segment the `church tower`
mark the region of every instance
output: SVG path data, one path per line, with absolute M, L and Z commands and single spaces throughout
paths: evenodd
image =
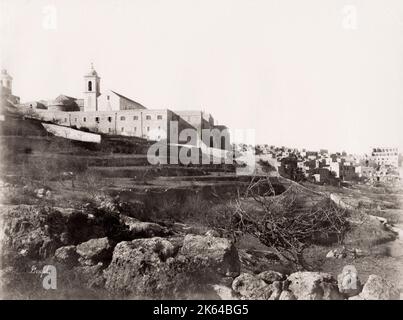
M 89 72 L 84 76 L 85 83 L 84 98 L 84 111 L 98 111 L 98 103 L 97 99 L 100 95 L 100 78 L 94 68 L 92 64 L 91 63 L 91 68 Z
M 12 94 L 12 77 L 8 74 L 6 69 L 2 69 L 0 75 L 0 84 L 2 88 L 2 91 L 4 91 L 8 93 L 8 94 Z

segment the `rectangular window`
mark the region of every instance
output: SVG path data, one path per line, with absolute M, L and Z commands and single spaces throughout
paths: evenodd
M 107 100 L 109 101 L 110 100 L 110 96 L 108 94 L 107 96 Z
M 124 131 L 124 127 L 121 127 L 121 131 L 123 132 Z
M 110 128 L 108 128 L 108 132 L 112 132 L 112 129 Z
M 147 131 L 150 131 L 150 127 L 147 127 Z
M 146 120 L 151 120 L 151 116 L 149 115 L 147 115 L 146 118 Z
M 95 117 L 95 120 L 98 124 L 100 119 L 99 118 L 99 117 Z
M 77 118 L 75 118 L 75 122 L 77 122 Z
M 86 117 L 84 117 L 83 120 L 83 122 L 86 122 Z
M 138 116 L 134 116 L 133 119 L 134 120 L 138 120 Z
M 64 122 L 67 122 L 67 118 L 64 118 Z
M 134 127 L 134 132 L 138 131 L 137 130 L 137 127 Z
M 157 118 L 157 120 L 162 120 L 163 119 L 162 115 L 158 115 Z
M 121 121 L 125 121 L 125 117 L 123 116 L 121 116 L 120 119 Z
M 108 122 L 112 122 L 112 117 L 108 117 Z

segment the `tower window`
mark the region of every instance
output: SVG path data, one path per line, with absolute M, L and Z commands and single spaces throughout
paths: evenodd
M 88 91 L 92 91 L 92 81 L 88 81 Z
M 147 115 L 146 118 L 146 120 L 151 120 L 151 116 L 149 115 Z

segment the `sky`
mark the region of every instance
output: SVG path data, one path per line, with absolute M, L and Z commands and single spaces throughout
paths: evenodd
M 312 149 L 326 148 L 332 151 L 345 151 L 353 153 L 369 152 L 372 146 L 403 147 L 403 0 L 345 0 L 109 0 L 0 0 L 0 65 L 13 76 L 13 92 L 24 101 L 55 98 L 59 93 L 81 98 L 84 87 L 83 77 L 92 62 L 101 78 L 101 89 L 112 89 L 150 108 L 168 108 L 174 110 L 203 110 L 211 113 L 219 124 L 224 124 L 235 130 L 254 130 L 256 143 Z

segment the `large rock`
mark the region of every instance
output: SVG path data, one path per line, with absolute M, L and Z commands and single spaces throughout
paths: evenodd
M 184 239 L 180 253 L 186 257 L 190 257 L 194 260 L 204 260 L 204 263 L 213 269 L 218 273 L 224 276 L 229 276 L 234 277 L 240 274 L 240 263 L 237 251 L 232 241 L 228 239 L 209 236 L 191 235 L 186 235 Z
M 391 283 L 385 279 L 379 276 L 375 275 L 370 275 L 367 281 L 364 286 L 362 291 L 360 295 L 363 299 L 368 300 L 398 300 L 400 295 L 399 290 Z
M 235 279 L 232 284 L 232 289 L 241 296 L 242 299 L 255 300 L 269 300 L 267 299 L 277 300 L 281 293 L 281 289 L 274 285 L 270 285 L 258 277 L 248 273 L 243 273 Z
M 281 296 L 280 294 L 279 300 L 296 300 L 296 298 L 293 294 L 293 293 L 287 290 L 283 291 L 282 290 Z
M 20 205 L 16 206 L 2 206 L 0 214 L 3 220 L 1 233 L 5 236 L 1 239 L 2 254 L 6 255 L 10 254 L 15 255 L 19 253 L 31 259 L 45 259 L 51 257 L 57 248 L 62 245 L 60 239 L 60 235 L 65 227 L 65 219 L 61 213 L 52 209 L 26 205 Z
M 99 262 L 109 261 L 111 259 L 113 250 L 113 243 L 106 237 L 103 238 L 93 239 L 87 241 L 80 244 L 76 247 L 76 251 L 80 256 L 82 262 L 86 265 L 90 265 L 95 264 Z
M 103 273 L 104 265 L 101 263 L 97 263 L 99 264 L 88 266 L 78 266 L 73 269 L 75 273 L 81 284 L 85 287 L 92 289 L 99 289 L 104 288 L 105 282 L 105 278 Z
M 147 222 L 143 222 L 131 217 L 121 215 L 121 220 L 128 228 L 130 232 L 132 238 L 144 238 L 159 237 L 163 237 L 169 235 L 170 233 L 168 229 L 156 223 Z
M 218 284 L 212 286 L 215 292 L 221 300 L 237 300 L 237 298 L 234 294 L 233 290 L 230 288 L 226 286 Z
M 76 264 L 78 260 L 78 255 L 76 251 L 76 246 L 72 245 L 68 246 L 64 246 L 57 249 L 55 253 L 55 259 L 59 262 L 68 266 L 72 266 Z
M 355 296 L 359 294 L 360 293 L 362 289 L 362 285 L 358 276 L 358 274 L 356 268 L 352 265 L 348 265 L 343 268 L 343 269 L 342 273 L 338 275 L 337 279 L 338 283 L 339 292 L 343 294 L 344 296 L 349 297 Z
M 289 283 L 288 290 L 292 292 L 295 297 L 299 300 L 340 300 L 344 297 L 339 293 L 338 289 L 337 282 L 330 274 L 317 272 L 297 272 L 290 275 L 287 279 Z
M 285 280 L 285 276 L 282 274 L 278 272 L 270 270 L 266 271 L 264 271 L 259 274 L 258 273 L 258 278 L 262 279 L 264 281 L 268 284 L 271 284 L 276 281 L 280 281 Z
M 165 286 L 162 282 L 158 284 L 158 278 L 166 274 L 166 270 L 169 269 L 167 261 L 175 254 L 175 247 L 170 241 L 157 237 L 146 239 L 138 239 L 131 241 L 126 241 L 118 243 L 114 250 L 112 260 L 109 266 L 105 271 L 106 283 L 106 288 L 112 292 L 118 294 L 127 295 L 132 294 L 138 297 L 142 297 L 151 295 L 162 288 L 155 288 L 158 286 Z

